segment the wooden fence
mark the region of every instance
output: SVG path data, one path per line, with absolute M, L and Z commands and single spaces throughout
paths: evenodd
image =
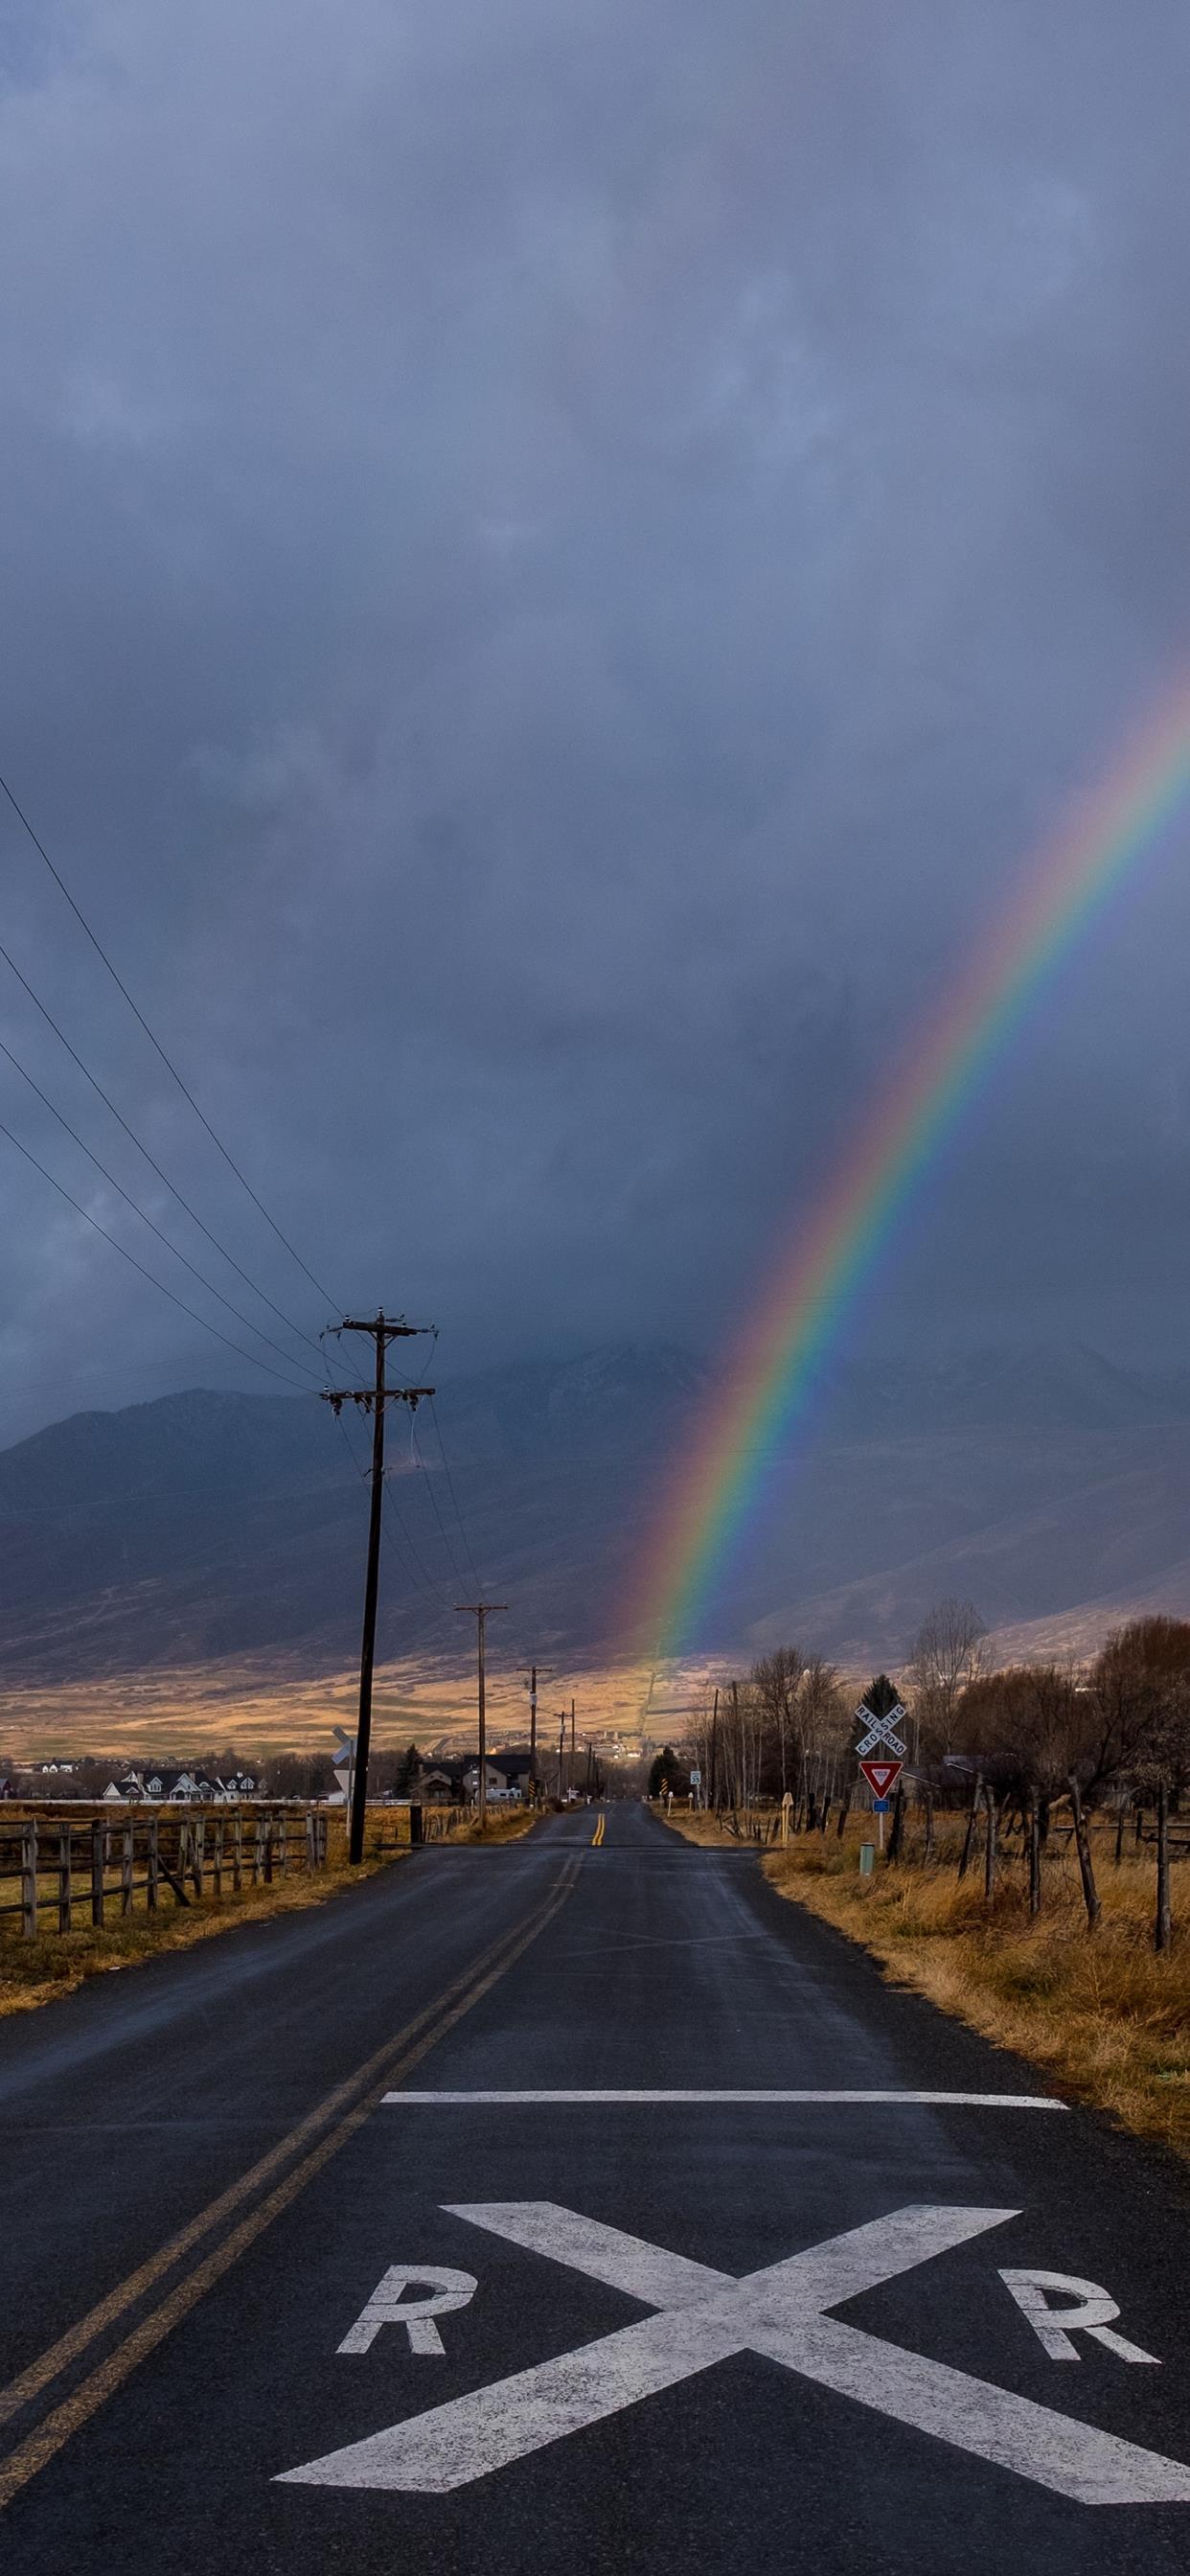
M 328 1863 L 328 1816 L 325 1810 L 256 1806 L 201 1810 L 135 1808 L 117 1816 L 28 1809 L 10 1821 L 0 1813 L 0 1931 L 16 1916 L 24 1938 L 129 1918 L 139 1898 L 151 1914 L 166 1896 L 178 1907 L 284 1879 L 290 1872 L 322 1870 Z

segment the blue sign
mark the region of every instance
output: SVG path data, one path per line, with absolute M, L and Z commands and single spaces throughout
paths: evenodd
M 873 1801 L 873 1812 L 879 1815 L 887 1814 L 890 1809 L 891 1801 L 885 1797 Z

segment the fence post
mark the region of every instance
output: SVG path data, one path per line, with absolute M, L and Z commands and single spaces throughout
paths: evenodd
M 271 1885 L 273 1878 L 273 1840 L 275 1819 L 270 1815 L 264 1819 L 264 1882 Z
M 38 1835 L 36 1817 L 23 1821 L 21 1832 L 22 1841 L 21 1880 L 22 1932 L 24 1938 L 36 1938 L 37 1925 Z
M 316 1846 L 315 1825 L 315 1817 L 312 1809 L 308 1809 L 305 1818 L 305 1836 L 306 1866 L 309 1874 L 313 1874 L 316 1865 L 315 1850 Z
M 934 1794 L 932 1784 L 927 1784 L 925 1791 L 925 1833 L 923 1855 L 923 1861 L 927 1864 L 932 1863 L 935 1857 L 935 1827 Z
M 258 1812 L 256 1822 L 253 1862 L 253 1885 L 259 1885 L 264 1875 L 264 1870 L 266 1835 L 266 1819 Z
M 68 1822 L 59 1825 L 58 1896 L 58 1934 L 68 1933 L 71 1929 L 72 1913 L 71 1863 L 72 1859 L 71 1827 Z
M 124 1827 L 121 1866 L 121 1917 L 128 1917 L 133 1909 L 134 1861 L 134 1824 L 130 1816 Z
M 102 1820 L 97 1819 L 92 1821 L 90 1864 L 91 1888 L 91 1919 L 93 1927 L 102 1927 L 104 1923 L 105 1907 L 106 1828 Z
M 1158 1786 L 1157 1799 L 1156 1848 L 1157 1856 L 1157 1895 L 1154 1946 L 1158 1952 L 1168 1951 L 1171 1938 L 1171 1919 L 1168 1840 L 1168 1788 L 1163 1778 Z
M 982 1775 L 977 1771 L 968 1815 L 965 1835 L 958 1870 L 958 1877 L 960 1881 L 964 1878 L 969 1865 L 977 1815 L 982 1793 Z
M 905 1801 L 903 1783 L 898 1781 L 894 1802 L 893 1818 L 886 1865 L 898 1864 L 901 1857 L 904 1823 Z
M 212 1867 L 213 1888 L 216 1899 L 221 1899 L 222 1892 L 224 1832 L 224 1823 L 221 1816 L 214 1820 L 212 1831 L 213 1838 Z
M 206 1837 L 206 1816 L 203 1812 L 191 1826 L 191 1853 L 192 1879 L 195 1893 L 201 1901 L 204 1894 L 205 1845 Z
M 283 1811 L 275 1820 L 277 1829 L 278 1861 L 279 1875 L 283 1878 L 287 1875 L 288 1859 L 289 1819 L 288 1812 Z
M 1077 1777 L 1073 1773 L 1070 1777 L 1070 1791 L 1074 1823 L 1074 1832 L 1084 1899 L 1089 1929 L 1094 1929 L 1100 1915 L 1101 1907 L 1096 1888 L 1087 1822 Z
M 1033 1921 L 1040 1916 L 1042 1900 L 1040 1820 L 1038 1795 L 1035 1788 L 1030 1793 L 1028 1829 L 1029 1881 L 1029 1916 Z
M 995 1800 L 990 1790 L 986 1793 L 985 1812 L 984 1893 L 986 1902 L 990 1903 L 994 1894 L 997 1852 L 997 1813 Z
M 233 1822 L 232 1878 L 233 1892 L 239 1893 L 242 1888 L 243 1866 L 243 1810 L 238 1806 Z
M 157 1911 L 159 1890 L 159 1819 L 155 1812 L 148 1820 L 147 1849 L 147 1906 L 149 1911 Z

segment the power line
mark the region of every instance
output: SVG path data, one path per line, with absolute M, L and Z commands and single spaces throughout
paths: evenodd
M 64 1198 L 71 1208 L 111 1244 L 131 1266 L 203 1329 L 249 1362 L 304 1394 L 306 1389 L 301 1380 L 284 1374 L 223 1333 L 148 1270 L 47 1170 L 12 1131 L 0 1121 L 0 1132 L 32 1166 Z
M 415 1417 L 411 1421 L 411 1447 L 424 1483 L 429 1494 L 436 1521 L 456 1577 L 460 1584 L 465 1580 L 464 1574 L 441 1512 L 430 1471 L 422 1455 L 417 1438 Z
M 429 1399 L 431 1418 L 434 1426 L 452 1504 L 470 1571 L 477 1592 L 481 1592 L 484 1588 L 476 1567 L 464 1521 L 459 1506 L 434 1399 Z
M 318 1346 L 302 1327 L 297 1326 L 256 1283 L 206 1224 L 164 1172 L 151 1153 L 75 1049 L 8 950 L 0 942 L 0 955 L 82 1074 L 156 1175 L 207 1239 L 245 1283 L 296 1336 L 317 1350 Z
M 123 982 L 114 965 L 58 871 L 3 775 L 0 773 L 0 788 L 92 945 L 158 1055 L 223 1158 L 273 1232 L 325 1303 L 333 1305 L 335 1301 L 319 1282 L 260 1199 L 196 1100 Z
M 169 1238 L 108 1169 L 60 1111 L 4 1041 L 0 1038 L 0 1051 L 102 1176 L 165 1247 L 226 1310 L 292 1366 L 305 1366 L 230 1301 Z M 313 1380 L 314 1370 L 307 1370 Z

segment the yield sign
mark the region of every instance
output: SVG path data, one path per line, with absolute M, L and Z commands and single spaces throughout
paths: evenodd
M 903 1766 L 901 1760 L 872 1758 L 859 1761 L 859 1768 L 877 1798 L 886 1798 L 899 1779 Z
M 1088 2506 L 1190 2503 L 1190 2468 L 841 2321 L 830 2310 L 999 2226 L 1020 2213 L 1004 2208 L 910 2205 L 738 2279 L 548 2201 L 453 2206 L 451 2215 L 623 2291 L 653 2311 L 645 2318 L 483 2388 L 479 2388 L 281 2474 L 283 2482 L 361 2490 L 448 2494 L 747 2351 L 783 2366 L 875 2412 Z

